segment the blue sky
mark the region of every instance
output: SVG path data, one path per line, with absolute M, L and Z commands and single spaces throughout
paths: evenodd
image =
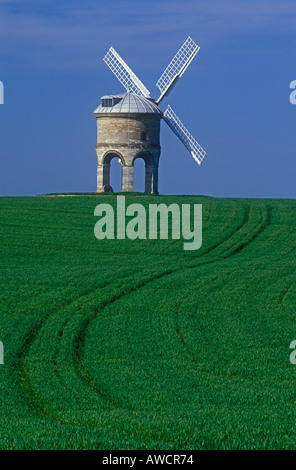
M 155 84 L 162 72 L 189 34 L 201 48 L 193 62 L 169 97 L 160 104 L 164 110 L 169 103 L 188 129 L 208 153 L 200 168 L 168 127 L 162 121 L 159 189 L 162 194 L 203 194 L 215 196 L 296 198 L 295 132 L 296 108 L 289 101 L 289 83 L 296 78 L 296 0 L 202 0 L 84 1 L 50 0 L 26 1 L 0 0 L 0 78 L 5 88 L 5 104 L 0 106 L 0 195 L 31 195 L 55 192 L 91 192 L 96 190 L 96 125 L 93 113 L 102 95 L 120 93 L 124 90 L 102 60 L 108 48 L 113 46 L 148 88 L 156 99 L 159 94 Z M 142 190 L 143 170 L 139 162 L 136 169 L 137 180 L 135 189 Z M 119 190 L 119 168 L 114 165 L 111 184 Z

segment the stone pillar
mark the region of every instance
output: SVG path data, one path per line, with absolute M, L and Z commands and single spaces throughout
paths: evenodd
M 134 166 L 132 165 L 122 165 L 122 192 L 133 192 L 134 186 Z
M 103 186 L 105 192 L 106 190 L 106 186 L 110 187 L 110 163 L 106 164 L 104 162 L 103 167 Z M 110 189 L 107 189 L 107 191 L 108 193 Z
M 154 166 L 153 168 L 152 177 L 152 182 L 151 193 L 156 194 L 158 194 L 158 166 Z
M 95 192 L 108 192 L 113 191 L 112 187 L 110 185 L 110 164 L 98 164 L 97 167 L 97 191 Z
M 151 193 L 152 189 L 153 168 L 153 166 L 146 164 L 145 165 L 145 192 L 147 193 Z
M 97 188 L 96 192 L 104 192 L 103 185 L 103 165 L 99 164 L 97 164 Z

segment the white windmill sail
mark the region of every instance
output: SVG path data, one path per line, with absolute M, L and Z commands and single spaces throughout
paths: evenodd
M 165 70 L 159 79 L 156 85 L 160 90 L 161 94 L 156 103 L 159 104 L 165 96 L 168 96 L 172 89 L 176 84 L 183 74 L 199 50 L 200 49 L 191 38 L 190 36 L 189 36 L 179 50 Z
M 107 53 L 103 59 L 108 66 L 124 87 L 129 91 L 142 96 L 149 97 L 150 93 L 149 91 L 140 80 L 132 71 L 124 61 L 114 49 L 111 46 Z
M 206 154 L 206 153 L 181 122 L 170 106 L 169 105 L 163 115 L 164 120 L 177 136 L 188 150 L 199 165 L 200 165 L 202 161 Z

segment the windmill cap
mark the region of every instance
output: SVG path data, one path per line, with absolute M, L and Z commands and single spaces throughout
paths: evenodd
M 162 116 L 163 113 L 152 98 L 148 98 L 130 92 L 126 92 L 126 93 L 118 95 L 106 95 L 101 98 L 101 104 L 95 109 L 94 114 L 115 113 L 124 113 L 157 114 Z

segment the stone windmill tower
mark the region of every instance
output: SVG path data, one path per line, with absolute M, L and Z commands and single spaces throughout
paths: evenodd
M 110 184 L 110 161 L 115 157 L 120 159 L 122 167 L 122 191 L 133 191 L 133 179 L 134 163 L 137 158 L 142 158 L 145 162 L 145 192 L 158 193 L 158 166 L 160 154 L 160 123 L 163 113 L 152 100 L 128 91 L 124 94 L 115 96 L 102 96 L 101 105 L 94 111 L 97 121 L 97 141 L 96 150 L 98 163 L 97 172 L 97 192 L 105 192 L 112 191 Z
M 96 146 L 97 162 L 97 192 L 112 192 L 113 190 L 110 184 L 110 166 L 113 158 L 119 158 L 122 166 L 122 191 L 133 192 L 133 179 L 134 163 L 137 158 L 142 158 L 145 162 L 145 192 L 158 193 L 158 169 L 160 154 L 160 122 L 162 117 L 189 151 L 199 165 L 206 154 L 181 122 L 169 105 L 164 114 L 158 106 L 164 97 L 168 95 L 197 53 L 199 48 L 189 36 L 168 66 L 156 84 L 161 93 L 157 101 L 151 98 L 148 90 L 112 47 L 103 59 L 127 91 L 123 94 L 103 96 L 100 105 L 93 111 L 97 121 L 97 142 Z

